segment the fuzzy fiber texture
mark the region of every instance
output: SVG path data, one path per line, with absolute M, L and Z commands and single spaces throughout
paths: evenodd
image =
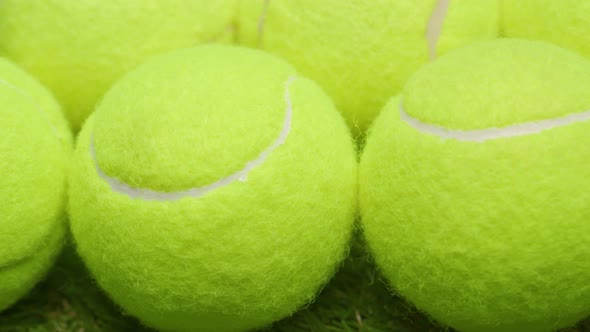
M 32 1 L 6 0 L 0 2 L 0 54 L 10 58 L 36 77 L 51 90 L 61 103 L 73 129 L 77 131 L 108 88 L 125 73 L 152 55 L 178 48 L 192 46 L 200 42 L 231 41 L 233 37 L 233 27 L 230 21 L 234 17 L 236 8 L 235 0 L 213 0 L 203 1 L 181 0 L 138 0 L 111 2 L 88 0 L 56 0 Z
M 394 0 L 365 1 L 361 0 L 346 1 L 332 0 L 322 1 L 306 0 L 266 1 L 240 1 L 237 41 L 251 47 L 258 47 L 281 56 L 289 61 L 304 75 L 318 82 L 334 100 L 337 107 L 343 114 L 349 125 L 357 134 L 365 131 L 390 97 L 398 93 L 408 77 L 431 58 L 427 34 L 428 26 L 438 7 L 444 7 L 447 1 L 435 0 L 402 1 Z M 443 11 L 440 24 L 435 29 L 439 35 L 435 39 L 435 54 L 443 54 L 449 50 L 477 40 L 495 38 L 498 33 L 498 0 L 450 1 L 447 8 Z
M 156 57 L 127 75 L 110 90 L 82 130 L 77 145 L 70 189 L 71 227 L 80 253 L 98 282 L 121 307 L 147 325 L 166 331 L 241 331 L 263 326 L 289 315 L 311 300 L 332 275 L 345 255 L 353 227 L 356 204 L 357 169 L 354 145 L 344 121 L 328 98 L 317 85 L 304 78 L 294 78 L 296 71 L 283 60 L 256 50 L 225 46 L 203 46 Z M 165 195 L 207 186 L 248 166 L 283 133 L 287 108 L 292 110 L 287 139 L 244 177 L 196 197 L 189 194 L 179 199 L 147 199 L 147 191 Z M 104 178 L 109 177 L 136 191 L 132 194 L 119 190 Z
M 501 2 L 501 24 L 502 34 L 507 37 L 543 40 L 578 52 L 585 56 L 590 57 L 590 13 L 590 1 L 582 0 L 555 1 L 551 0 L 527 0 L 511 1 L 505 0 Z
M 400 102 L 407 114 L 424 123 L 463 132 L 488 128 L 505 128 L 512 125 L 557 118 L 590 110 L 590 62 L 575 53 L 541 42 L 506 39 L 477 44 L 449 54 L 422 69 L 411 78 L 400 96 L 393 99 L 376 121 L 370 133 L 360 166 L 360 206 L 366 238 L 382 271 L 397 292 L 441 322 L 463 331 L 550 331 L 570 325 L 590 314 L 590 245 L 590 169 L 586 165 L 590 159 L 590 119 L 532 134 L 481 141 L 462 141 L 442 138 L 411 126 L 400 115 Z
M 0 311 L 4 310 L 28 292 L 46 273 L 61 248 L 65 231 L 66 174 L 68 159 L 71 153 L 72 139 L 67 123 L 58 105 L 49 92 L 17 66 L 4 59 L 0 59 L 0 130 L 2 137 L 0 144 L 0 205 L 0 244 Z

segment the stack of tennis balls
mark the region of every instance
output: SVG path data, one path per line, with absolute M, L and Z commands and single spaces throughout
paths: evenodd
M 236 0 L 210 0 L 206 1 L 178 0 L 123 1 L 67 0 L 51 0 L 37 1 L 3 0 L 0 4 L 0 54 L 11 59 L 37 78 L 52 91 L 62 105 L 74 131 L 78 131 L 86 118 L 94 109 L 96 103 L 111 85 L 125 73 L 153 55 L 178 48 L 192 46 L 198 43 L 219 41 L 231 42 L 233 38 L 233 19 L 236 9 Z
M 480 40 L 491 39 L 498 36 L 499 0 L 461 1 L 435 0 L 417 0 L 413 1 L 393 0 L 374 1 L 356 0 L 343 2 L 338 0 L 326 0 L 268 1 L 240 1 L 237 39 L 240 44 L 260 48 L 283 57 L 305 75 L 317 81 L 329 94 L 356 134 L 364 132 L 392 94 L 397 93 L 411 74 L 428 61 L 455 48 Z
M 70 185 L 70 207 L 71 227 L 79 252 L 98 282 L 118 305 L 148 326 L 167 331 L 242 331 L 264 326 L 290 314 L 311 300 L 332 275 L 346 254 L 353 227 L 356 203 L 356 155 L 352 139 L 344 121 L 327 96 L 313 82 L 302 77 L 285 61 L 260 51 L 230 46 L 204 46 L 177 51 L 152 58 L 115 84 L 86 123 L 78 139 Z
M 451 53 L 424 67 L 411 78 L 400 96 L 393 98 L 376 121 L 370 133 L 360 166 L 360 206 L 366 237 L 378 264 L 397 292 L 442 323 L 464 331 L 549 331 L 568 326 L 590 314 L 590 178 L 590 61 L 570 51 L 542 42 L 506 39 L 473 45 Z
M 585 56 L 590 57 L 590 13 L 590 1 L 584 0 L 570 0 L 565 2 L 549 0 L 521 0 L 517 1 L 501 1 L 502 34 L 509 37 L 544 40 L 568 49 L 574 50 Z
M 43 277 L 52 264 L 61 249 L 65 232 L 66 172 L 72 145 L 72 138 L 59 106 L 48 91 L 26 73 L 12 63 L 0 58 L 0 130 L 2 137 L 0 144 L 0 210 L 0 311 L 4 310 L 30 291 L 33 286 Z

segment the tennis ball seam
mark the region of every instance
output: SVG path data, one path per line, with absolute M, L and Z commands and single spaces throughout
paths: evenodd
M 64 141 L 65 139 L 62 134 L 60 134 L 56 127 L 50 120 L 46 112 L 40 104 L 35 101 L 35 99 L 23 90 L 3 79 L 0 79 L 0 83 L 6 86 L 15 91 L 29 101 L 34 105 L 36 110 L 40 113 L 44 120 L 46 121 L 54 135 L 59 141 Z
M 17 259 L 13 259 L 0 264 L 0 272 L 10 269 L 14 268 L 20 265 L 25 264 L 39 256 L 41 252 L 52 245 L 52 240 L 56 235 L 60 233 L 60 229 L 65 228 L 65 215 L 49 230 L 48 234 L 42 237 L 38 244 L 35 245 L 35 250 L 33 250 L 29 253 Z
M 428 44 L 430 60 L 433 60 L 437 58 L 437 53 L 438 43 L 441 36 L 443 27 L 448 11 L 450 4 L 450 0 L 437 0 L 431 15 L 427 23 L 425 37 Z M 270 0 L 264 0 L 261 12 L 259 16 L 257 27 L 258 34 L 257 39 L 257 47 L 263 49 L 263 38 L 265 25 L 268 11 L 270 4 Z
M 497 128 L 496 127 L 483 129 L 469 130 L 460 130 L 450 129 L 443 126 L 428 123 L 420 120 L 412 116 L 405 111 L 403 106 L 403 102 L 400 102 L 399 109 L 401 120 L 421 133 L 432 135 L 445 139 L 452 139 L 460 141 L 477 142 L 481 142 L 503 138 L 508 138 L 538 134 L 544 131 L 587 121 L 590 121 L 590 110 L 581 112 L 568 114 L 562 117 L 520 123 L 508 126 Z
M 264 45 L 263 44 L 263 39 L 264 31 L 266 20 L 267 15 L 270 4 L 270 0 L 264 0 L 263 6 L 258 20 L 257 29 L 258 34 L 257 37 L 257 48 L 258 48 L 262 49 Z
M 210 192 L 233 183 L 236 181 L 245 182 L 250 171 L 263 164 L 271 153 L 276 149 L 285 143 L 291 130 L 292 116 L 293 111 L 291 95 L 289 89 L 292 83 L 297 80 L 297 77 L 291 76 L 286 80 L 284 93 L 285 107 L 285 115 L 282 128 L 276 140 L 274 141 L 254 159 L 247 162 L 243 168 L 231 174 L 212 183 L 202 186 L 179 191 L 167 192 L 154 190 L 147 188 L 143 188 L 133 187 L 121 181 L 115 177 L 107 175 L 102 169 L 98 163 L 95 150 L 95 142 L 93 134 L 90 138 L 89 152 L 97 173 L 101 179 L 107 183 L 114 192 L 125 195 L 131 198 L 149 201 L 176 201 L 186 197 L 198 198 Z
M 56 225 L 50 228 L 47 234 L 38 239 L 39 243 L 34 246 L 35 248 L 21 257 L 2 262 L 0 262 L 0 271 L 10 269 L 34 259 L 39 255 L 39 252 L 43 250 L 51 244 L 46 242 L 54 236 L 54 235 L 62 225 L 63 222 L 59 221 Z M 34 107 L 40 114 L 49 127 L 53 135 L 59 142 L 64 143 L 66 139 L 59 131 L 49 118 L 47 111 L 29 94 L 15 85 L 4 79 L 0 78 L 0 84 L 1 84 L 16 92 L 33 105 Z
M 433 60 L 437 58 L 437 49 L 439 40 L 441 36 L 443 27 L 448 11 L 450 0 L 438 0 L 435 5 L 433 11 L 427 24 L 425 37 L 426 37 L 428 44 L 430 60 Z

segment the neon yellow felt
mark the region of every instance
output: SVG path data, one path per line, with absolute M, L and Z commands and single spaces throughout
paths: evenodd
M 182 47 L 189 47 L 201 42 L 231 41 L 233 33 L 231 21 L 236 9 L 235 0 L 195 1 L 180 0 L 166 1 L 162 0 L 106 2 L 87 0 L 72 1 L 66 0 L 32 1 L 9 0 L 0 2 L 0 54 L 9 57 L 35 76 L 51 90 L 62 104 L 72 127 L 77 131 L 105 92 L 123 74 L 154 54 Z
M 586 57 L 590 57 L 590 35 L 588 31 L 590 27 L 590 2 L 583 0 L 556 1 L 548 0 L 522 0 L 518 1 L 501 1 L 501 27 L 503 35 L 511 37 L 543 40 L 578 52 Z
M 20 90 L 22 94 L 31 97 L 38 106 L 43 109 L 45 116 L 57 132 L 57 137 L 64 141 L 64 144 L 71 146 L 73 142 L 72 134 L 67 122 L 64 117 L 61 107 L 50 92 L 36 80 L 19 67 L 9 60 L 0 57 L 0 79 L 9 83 Z
M 65 216 L 66 172 L 72 139 L 58 105 L 47 91 L 24 72 L 8 61 L 0 58 L 0 129 L 2 136 L 0 143 L 0 196 L 0 210 L 2 214 L 0 218 L 0 244 L 0 310 L 7 308 L 30 290 L 49 268 L 60 250 L 65 230 Z
M 106 174 L 116 174 L 121 181 L 137 187 L 145 187 L 157 190 L 172 191 L 204 186 L 219 179 L 221 174 L 229 174 L 244 167 L 244 161 L 252 160 L 277 137 L 284 117 L 284 102 L 285 84 L 288 77 L 297 75 L 295 70 L 283 60 L 273 57 L 261 57 L 258 52 L 244 53 L 248 60 L 214 66 L 217 57 L 225 52 L 221 51 L 204 53 L 196 57 L 189 56 L 195 51 L 180 52 L 153 59 L 148 69 L 130 73 L 122 83 L 116 85 L 100 108 L 94 128 L 97 157 Z M 137 95 L 138 88 L 145 95 L 160 98 L 139 98 L 129 101 L 129 96 Z M 202 82 L 210 82 L 211 89 L 195 88 Z M 195 71 L 185 75 L 188 61 Z M 258 92 L 254 94 L 247 87 L 255 84 Z M 257 82 L 247 82 L 246 77 L 257 77 Z M 270 66 L 273 70 L 259 71 L 263 66 Z M 167 72 L 150 68 L 165 67 Z M 237 140 L 228 139 L 228 135 L 241 138 Z M 278 128 L 275 130 L 260 130 L 260 128 Z M 193 172 L 196 166 L 203 171 Z M 274 102 L 261 103 L 261 99 Z
M 70 210 L 72 229 L 79 251 L 98 282 L 125 311 L 137 317 L 146 325 L 167 331 L 241 331 L 263 326 L 292 313 L 313 298 L 320 287 L 327 282 L 346 252 L 353 225 L 356 202 L 356 159 L 353 144 L 344 122 L 329 99 L 314 83 L 300 76 L 285 62 L 260 51 L 220 46 L 206 46 L 174 52 L 154 58 L 126 76 L 112 88 L 86 124 L 79 137 L 70 189 Z M 206 187 L 245 168 L 255 165 L 246 175 L 204 193 L 172 196 L 184 191 Z M 285 140 L 269 153 L 261 164 L 255 160 L 280 137 L 287 122 L 289 130 Z
M 288 0 L 281 1 L 257 1 L 241 1 L 238 23 L 238 42 L 251 47 L 258 47 L 279 55 L 289 61 L 303 74 L 317 81 L 334 100 L 337 107 L 345 117 L 349 125 L 356 133 L 365 131 L 391 95 L 397 94 L 409 76 L 430 59 L 431 52 L 427 35 L 429 23 L 439 7 L 448 1 L 432 0 L 408 1 L 391 0 L 369 1 L 332 1 Z M 450 1 L 443 15 L 441 24 L 434 29 L 438 35 L 435 39 L 433 53 L 438 55 L 476 40 L 495 38 L 498 32 L 498 2 L 494 0 L 479 1 Z
M 549 331 L 568 326 L 590 314 L 590 260 L 590 247 L 582 245 L 590 240 L 590 171 L 586 165 L 590 157 L 589 119 L 521 136 L 465 141 L 441 137 L 422 127 L 415 127 L 401 117 L 400 104 L 408 115 L 426 124 L 457 131 L 462 135 L 474 130 L 495 128 L 514 133 L 520 130 L 506 127 L 533 121 L 549 120 L 590 111 L 590 84 L 590 63 L 579 56 L 552 45 L 537 42 L 507 39 L 479 44 L 451 53 L 419 71 L 409 82 L 400 96 L 392 99 L 377 120 L 369 135 L 360 166 L 360 206 L 366 238 L 379 266 L 396 291 L 440 322 L 463 331 Z
M 460 56 L 444 57 L 438 60 L 435 66 L 427 66 L 418 72 L 408 81 L 402 92 L 404 105 L 413 115 L 428 122 L 455 129 L 480 129 L 494 127 L 503 127 L 512 124 L 556 117 L 564 115 L 564 104 L 574 110 L 584 110 L 590 103 L 590 95 L 587 90 L 590 85 L 590 69 L 587 59 L 574 53 L 549 47 L 543 42 L 526 42 L 510 40 L 484 43 L 477 47 L 468 47 L 461 51 Z M 492 82 L 492 78 L 500 77 L 499 73 L 511 73 L 501 80 Z M 483 99 L 483 94 L 491 94 L 494 98 Z M 498 61 L 511 57 L 511 61 Z M 518 90 L 513 89 L 516 84 L 520 85 Z M 546 56 L 540 56 L 548 52 L 552 52 Z M 445 111 L 441 111 L 441 106 L 445 107 Z M 477 67 L 477 70 L 466 70 Z

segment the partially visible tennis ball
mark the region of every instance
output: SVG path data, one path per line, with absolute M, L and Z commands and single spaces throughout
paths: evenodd
M 585 56 L 590 57 L 590 13 L 590 1 L 582 0 L 555 1 L 551 0 L 520 0 L 518 1 L 501 1 L 502 34 L 509 37 L 544 40 L 578 52 Z
M 312 82 L 300 76 L 285 61 L 260 51 L 226 46 L 203 46 L 155 57 L 127 75 L 110 90 L 82 130 L 78 142 L 70 190 L 70 210 L 72 229 L 80 253 L 98 282 L 122 308 L 149 326 L 166 331 L 241 331 L 263 326 L 290 314 L 311 300 L 332 275 L 346 253 L 353 226 L 356 203 L 356 158 L 352 139 L 343 120 L 328 97 Z
M 362 0 L 345 1 L 333 0 L 316 1 L 312 0 L 296 0 L 276 1 L 258 0 L 240 2 L 238 42 L 244 45 L 260 48 L 279 55 L 289 61 L 304 75 L 318 82 L 334 100 L 336 105 L 356 133 L 364 132 L 392 94 L 398 93 L 406 79 L 423 64 L 452 49 L 477 40 L 495 38 L 498 33 L 498 0 L 465 1 L 429 0 L 408 1 L 396 0 L 366 1 Z
M 422 69 L 409 80 L 402 93 L 388 104 L 370 132 L 360 167 L 360 205 L 366 238 L 382 271 L 396 291 L 436 319 L 461 331 L 550 331 L 570 325 L 590 314 L 590 229 L 590 72 L 590 62 L 575 53 L 541 42 L 508 39 L 478 44 L 450 53 Z
M 14 64 L 0 58 L 0 130 L 2 137 L 0 142 L 0 207 L 0 311 L 4 310 L 26 294 L 47 272 L 61 248 L 66 227 L 65 218 L 66 170 L 72 143 L 72 137 L 58 105 L 48 91 Z
M 178 48 L 192 46 L 200 42 L 231 41 L 233 33 L 232 21 L 236 7 L 236 0 L 213 0 L 203 1 L 181 0 L 134 0 L 130 1 L 58 0 L 30 1 L 4 0 L 0 2 L 0 54 L 10 58 L 35 76 L 51 90 L 62 104 L 73 129 L 77 131 L 87 117 L 94 109 L 96 103 L 113 83 L 125 73 L 152 55 Z

